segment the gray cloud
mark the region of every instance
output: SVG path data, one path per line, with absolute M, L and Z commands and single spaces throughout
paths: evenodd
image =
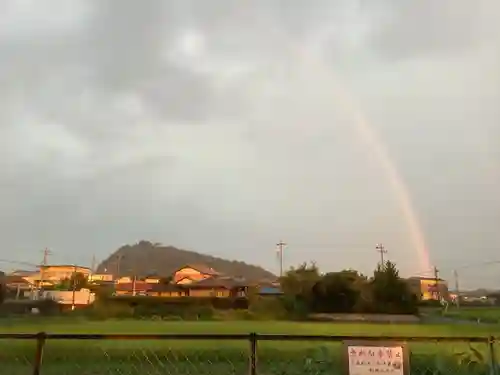
M 368 272 L 377 260 L 373 244 L 382 240 L 405 273 L 421 272 L 413 244 L 385 170 L 359 134 L 354 115 L 345 105 L 345 97 L 352 97 L 384 144 L 407 185 L 424 230 L 433 261 L 446 272 L 460 264 L 495 258 L 500 241 L 494 225 L 499 222 L 500 202 L 497 192 L 500 185 L 499 73 L 500 49 L 497 3 L 485 0 L 473 7 L 467 1 L 416 2 L 316 1 L 313 6 L 300 1 L 211 2 L 207 3 L 150 1 L 146 3 L 124 1 L 60 2 L 58 16 L 33 3 L 28 13 L 15 1 L 4 2 L 0 30 L 0 145 L 4 153 L 0 183 L 4 251 L 1 258 L 14 257 L 36 262 L 39 249 L 49 245 L 59 261 L 89 262 L 93 252 L 102 257 L 121 244 L 144 238 L 259 263 L 275 269 L 273 247 L 281 237 L 289 243 L 286 260 L 291 264 L 315 258 L 325 269 L 353 266 Z M 474 286 L 473 269 L 466 282 Z M 492 286 L 493 278 L 479 281 Z

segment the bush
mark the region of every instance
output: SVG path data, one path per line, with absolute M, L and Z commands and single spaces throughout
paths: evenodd
M 14 301 L 6 302 L 0 305 L 0 315 L 3 316 L 20 315 L 31 314 L 34 308 L 38 310 L 39 315 L 46 316 L 56 315 L 61 313 L 61 306 L 57 302 L 50 300 L 30 301 L 32 300 L 20 300 L 18 301 Z
M 102 320 L 113 318 L 129 318 L 133 316 L 133 308 L 125 304 L 121 304 L 111 303 L 105 300 L 97 300 L 92 306 L 91 308 L 85 310 L 88 314 L 90 318 Z
M 253 299 L 249 307 L 248 311 L 250 314 L 248 315 L 254 319 L 268 319 L 277 320 L 284 319 L 288 317 L 288 313 L 285 307 L 284 299 L 280 297 L 270 297 L 258 297 Z
M 100 319 L 113 318 L 129 318 L 131 317 L 145 319 L 170 320 L 208 320 L 213 319 L 215 312 L 213 305 L 213 301 L 209 298 L 189 298 L 133 297 L 125 296 L 121 297 L 101 298 L 96 301 L 94 310 L 89 313 Z M 225 307 L 231 306 L 231 301 L 224 301 L 226 305 L 219 303 Z

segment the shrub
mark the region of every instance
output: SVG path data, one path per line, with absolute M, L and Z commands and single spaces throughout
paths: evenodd
M 258 297 L 253 299 L 249 307 L 248 311 L 251 317 L 255 319 L 285 319 L 288 315 L 283 299 L 280 297 Z

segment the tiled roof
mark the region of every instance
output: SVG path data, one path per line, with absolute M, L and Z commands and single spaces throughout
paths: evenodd
M 429 281 L 433 281 L 437 280 L 433 277 L 426 277 L 416 276 L 414 277 L 410 277 L 406 280 L 412 280 Z M 445 281 L 444 279 L 438 278 L 437 281 Z
M 59 267 L 64 268 L 72 268 L 83 269 L 92 270 L 88 267 L 76 265 L 64 264 L 55 264 L 53 265 L 41 265 L 37 267 L 40 268 L 55 268 Z
M 247 286 L 245 282 L 241 280 L 235 280 L 234 278 L 226 277 L 211 277 L 205 279 L 188 284 L 188 288 L 196 288 L 200 287 L 201 288 L 220 287 L 229 289 L 231 288 Z
M 149 291 L 156 292 L 177 291 L 181 291 L 187 289 L 183 287 L 184 286 L 173 284 L 152 284 L 151 288 L 147 290 Z
M 141 281 L 136 281 L 135 286 L 135 291 L 147 291 L 151 290 L 152 286 L 156 284 L 151 284 Z M 132 291 L 134 288 L 134 283 L 130 282 L 132 283 L 124 283 L 116 284 L 115 289 L 115 290 L 120 291 Z
M 209 275 L 219 275 L 221 274 L 209 266 L 202 264 L 188 264 L 180 269 L 188 267 L 196 270 L 200 272 L 201 273 Z M 180 270 L 179 268 L 178 272 Z
M 9 276 L 5 276 L 5 281 L 7 285 L 10 284 L 30 284 L 28 281 L 21 276 L 15 275 L 7 275 Z
M 38 273 L 38 271 L 34 270 L 35 271 L 25 270 L 16 270 L 12 272 L 11 271 L 10 276 L 29 276 L 33 274 Z

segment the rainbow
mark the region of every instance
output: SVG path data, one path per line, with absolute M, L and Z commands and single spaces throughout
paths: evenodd
M 320 70 L 325 73 L 325 77 L 329 77 L 329 81 L 325 85 L 330 90 L 333 97 L 342 104 L 348 115 L 352 118 L 356 133 L 371 151 L 385 173 L 388 182 L 395 196 L 408 229 L 412 245 L 418 256 L 421 269 L 431 269 L 430 255 L 427 249 L 425 236 L 415 209 L 413 205 L 410 192 L 398 170 L 391 158 L 386 147 L 359 107 L 350 96 L 344 87 L 340 85 L 340 81 L 331 70 L 331 66 L 326 66 L 321 59 L 314 58 L 312 54 L 290 43 L 296 57 L 309 65 L 311 69 Z

